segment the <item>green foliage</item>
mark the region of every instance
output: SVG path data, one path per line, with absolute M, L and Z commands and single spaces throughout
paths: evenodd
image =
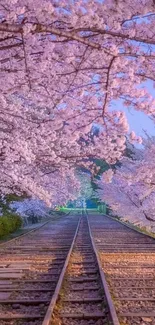
M 105 163 L 107 162 L 101 159 L 95 159 L 94 162 L 98 168 L 99 166 L 100 168 L 100 169 L 96 176 L 99 176 L 103 174 L 103 172 L 104 172 L 110 168 L 109 164 Z
M 0 238 L 5 236 L 15 231 L 19 228 L 21 227 L 22 223 L 22 219 L 16 214 L 11 214 L 13 213 L 9 214 L 8 212 L 8 214 L 1 216 L 0 217 Z
M 99 166 L 100 168 L 100 170 L 94 175 L 96 176 L 92 176 L 91 179 L 91 184 L 93 191 L 97 190 L 98 188 L 98 186 L 95 181 L 103 174 L 103 172 L 109 169 L 109 165 L 104 161 L 100 159 L 95 159 L 94 162 L 98 168 Z M 94 201 L 96 200 L 93 201 L 97 204 L 98 204 L 98 200 Z
M 28 198 L 27 194 L 24 193 L 20 196 L 17 195 L 12 193 L 13 194 L 7 194 L 5 197 L 7 205 L 8 204 L 14 201 L 22 201 L 24 199 Z

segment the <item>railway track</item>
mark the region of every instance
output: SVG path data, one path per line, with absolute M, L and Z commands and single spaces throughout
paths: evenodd
M 105 216 L 84 216 L 69 216 L 63 220 L 59 220 L 57 224 L 49 223 L 31 233 L 4 244 L 0 248 L 0 325 L 126 325 L 145 325 L 150 324 L 155 325 L 155 277 L 154 273 L 155 267 L 155 241 L 147 236 L 139 233 Z
M 139 233 L 108 217 L 99 215 L 94 216 L 89 216 L 90 225 L 95 242 L 100 258 L 104 272 L 116 309 L 117 314 L 121 325 L 155 325 L 155 240 L 144 234 Z
M 0 325 L 75 325 L 77 324 L 86 325 L 90 324 L 95 325 L 119 325 L 116 313 L 104 277 L 90 230 L 89 224 L 86 216 L 69 216 L 64 220 L 59 220 L 57 225 L 53 226 L 50 222 L 41 228 L 14 240 L 4 244 L 0 248 Z
M 52 303 L 47 314 L 47 317 L 42 325 L 113 325 L 119 325 L 117 317 L 104 277 L 103 273 L 97 253 L 90 230 L 88 221 L 85 215 L 81 219 L 74 244 L 72 248 L 72 251 L 66 272 L 65 272 L 63 280 L 60 284 L 57 291 L 57 295 L 55 299 Z
M 0 325 L 42 325 L 51 300 L 53 295 L 67 256 L 74 239 L 79 219 L 79 216 L 68 216 L 54 224 L 50 222 L 41 228 L 14 240 L 3 244 L 0 248 Z

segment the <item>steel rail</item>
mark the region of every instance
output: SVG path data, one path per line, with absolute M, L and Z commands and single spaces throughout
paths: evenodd
M 107 302 L 109 309 L 110 314 L 113 324 L 114 325 L 120 325 L 120 323 L 117 316 L 113 301 L 109 290 L 108 286 L 103 269 L 102 268 L 101 262 L 99 257 L 95 243 L 93 238 L 89 221 L 87 214 L 86 216 L 88 224 L 89 232 L 92 244 L 93 249 L 97 260 L 99 271 L 101 277 L 102 283 L 104 290 Z M 45 325 L 44 323 L 43 325 Z
M 118 220 L 113 217 L 103 214 L 98 215 L 100 219 L 105 217 L 106 221 L 102 226 L 99 224 L 95 229 L 95 233 L 94 237 L 98 238 L 102 238 L 101 244 L 95 243 L 99 251 L 104 253 L 113 254 L 113 256 L 119 252 L 119 256 L 122 255 L 121 259 L 117 261 L 117 254 L 115 259 L 111 262 L 110 254 L 108 259 L 105 261 L 103 259 L 108 277 L 111 281 L 110 287 L 114 293 L 115 300 L 121 305 L 120 310 L 118 309 L 118 315 L 122 321 L 122 317 L 129 318 L 129 324 L 135 321 L 136 323 L 136 317 L 141 319 L 144 317 L 148 318 L 148 322 L 153 322 L 152 316 L 154 319 L 155 315 L 152 303 L 154 303 L 155 301 L 152 290 L 154 287 L 154 282 L 152 282 L 152 286 L 147 281 L 154 281 L 154 265 L 150 264 L 150 260 L 146 261 L 142 258 L 136 260 L 136 253 L 140 254 L 147 253 L 147 257 L 152 254 L 153 250 L 154 244 L 155 243 L 148 239 L 155 239 L 155 238 L 150 235 L 145 233 L 138 229 L 136 229 L 122 221 Z M 126 251 L 128 253 L 133 246 L 134 260 L 131 261 L 138 264 L 130 265 L 130 257 L 127 265 L 121 265 L 122 260 L 124 262 L 122 253 L 123 255 Z M 111 229 L 116 232 L 116 242 L 114 241 L 111 242 L 109 235 Z M 133 243 L 132 239 L 126 242 L 126 235 L 124 238 L 124 233 L 133 235 Z M 140 278 L 138 273 L 132 273 L 132 269 L 136 269 L 141 268 Z M 140 247 L 138 242 L 138 238 L 143 238 L 144 242 L 140 243 Z M 123 292 L 124 288 L 128 290 L 123 295 L 118 294 L 118 292 Z M 149 296 L 145 296 L 145 291 L 146 289 L 150 290 Z M 136 302 L 138 302 L 137 306 L 142 303 L 141 309 L 136 308 Z M 99 237 L 98 237 L 97 232 L 100 228 L 101 230 Z M 119 273 L 115 272 L 115 268 L 119 269 Z M 115 295 L 115 289 L 117 288 L 117 295 Z M 127 281 L 126 287 L 123 281 Z M 118 241 L 122 239 L 121 245 Z M 121 273 L 122 268 L 125 273 Z M 143 271 L 144 268 L 148 270 L 143 272 Z M 118 251 L 115 251 L 115 248 L 118 248 Z M 141 265 L 141 263 L 145 263 L 146 265 Z M 117 280 L 120 285 L 117 286 Z M 137 280 L 140 285 L 141 286 L 137 285 Z M 141 291 L 139 295 L 139 289 L 144 291 Z M 138 318 L 138 323 L 141 324 Z M 110 228 L 112 224 L 114 227 Z M 150 244 L 150 251 L 148 251 Z M 122 229 L 121 233 L 118 232 Z M 114 262 L 117 265 L 113 265 Z M 143 282 L 145 284 L 142 286 Z M 122 312 L 122 308 L 124 309 Z M 95 221 L 94 224 L 95 227 Z M 92 228 L 93 231 L 93 225 Z
M 43 325 L 50 325 L 51 320 L 53 311 L 55 306 L 58 299 L 58 298 L 65 274 L 69 261 L 74 245 L 78 232 L 82 217 L 80 217 L 78 223 L 73 240 L 67 256 L 62 270 L 60 274 L 60 276 L 56 286 L 55 290 L 48 308 L 43 321 L 42 324 Z
M 17 246 L 15 246 L 15 253 L 14 252 L 14 247 L 11 246 L 7 247 L 7 243 L 13 240 L 14 242 L 19 239 L 17 237 L 7 242 L 4 242 L 2 247 L 6 246 L 7 250 L 4 251 L 4 253 L 2 249 L 2 256 L 5 257 L 5 253 L 11 254 L 15 254 L 15 258 L 17 254 L 17 263 L 19 263 L 19 267 L 14 267 L 15 262 L 12 261 L 12 256 L 8 255 L 7 260 L 2 261 L 2 267 L 0 270 L 0 277 L 1 283 L 0 288 L 0 292 L 9 289 L 9 292 L 19 291 L 19 296 L 20 296 L 20 292 L 32 291 L 37 292 L 38 288 L 34 287 L 36 288 L 30 290 L 25 287 L 27 283 L 37 284 L 46 283 L 45 287 L 41 288 L 39 287 L 39 292 L 45 291 L 46 293 L 47 290 L 53 294 L 58 281 L 59 281 L 59 275 L 66 259 L 66 255 L 71 246 L 76 229 L 80 219 L 78 215 L 75 221 L 75 218 L 71 218 L 74 224 L 70 226 L 68 231 L 68 222 L 71 220 L 67 221 L 66 231 L 63 235 L 59 229 L 57 236 L 60 232 L 60 245 L 64 247 L 55 247 L 55 235 L 53 236 L 54 241 L 50 241 L 51 248 L 48 246 L 46 238 L 51 237 L 51 233 L 44 234 L 44 230 L 40 232 L 40 228 L 49 228 L 46 224 L 50 224 L 51 229 L 55 223 L 49 220 L 42 224 L 38 227 L 34 228 L 27 232 L 22 235 L 24 242 L 18 245 L 18 241 L 16 242 Z M 3 309 L 0 315 L 0 320 L 8 321 L 9 320 L 29 320 L 42 319 L 43 322 L 46 311 L 52 298 L 44 294 L 43 299 L 38 299 L 38 295 L 34 294 L 34 299 L 31 295 L 29 300 L 22 297 L 16 297 L 18 299 L 13 300 L 9 297 L 5 298 L 5 294 L 2 293 L 0 299 L 0 305 L 11 305 L 11 309 L 13 304 L 17 303 L 21 305 L 31 305 L 29 306 L 44 304 L 44 315 L 33 312 L 32 316 L 27 310 L 22 313 L 22 311 L 11 315 L 4 314 Z M 44 271 L 40 274 L 48 278 L 35 279 L 31 279 L 23 278 L 23 271 L 30 269 L 30 265 L 34 263 L 30 255 L 29 257 L 29 252 L 32 252 L 32 256 L 39 250 L 41 254 L 38 259 L 38 261 L 48 257 L 48 252 L 55 250 L 54 259 L 48 260 L 53 264 L 49 264 L 51 267 Z M 32 238 L 32 245 L 36 239 L 38 239 L 37 246 L 30 249 L 31 242 L 25 248 L 25 238 L 27 241 L 28 234 L 35 231 L 35 240 L 33 235 Z M 20 260 L 19 257 L 19 252 L 22 247 L 22 252 Z M 24 285 L 24 288 L 19 289 L 20 284 Z M 24 266 L 27 262 L 27 255 L 28 257 L 28 265 Z M 18 283 L 11 281 L 18 279 Z M 59 218 L 61 224 L 63 218 Z M 54 263 L 57 267 L 53 269 Z M 8 306 L 6 312 L 10 311 Z M 48 282 L 50 285 L 50 289 L 47 285 Z M 57 276 L 52 278 L 50 275 Z M 44 249 L 47 254 L 44 255 Z M 64 255 L 65 252 L 65 257 L 59 255 Z M 8 249 L 12 248 L 9 252 L 8 250 Z M 53 246 L 53 242 L 54 244 L 54 249 Z M 23 296 L 22 292 L 21 296 Z

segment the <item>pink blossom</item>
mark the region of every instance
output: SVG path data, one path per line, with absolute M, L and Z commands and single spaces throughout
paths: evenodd
M 141 141 L 133 131 L 129 136 L 129 127 L 126 115 L 126 109 L 130 106 L 153 117 L 155 112 L 155 102 L 148 84 L 153 84 L 155 72 L 155 61 L 154 46 L 155 42 L 154 27 L 154 5 L 153 1 L 132 0 L 131 4 L 126 0 L 120 2 L 115 0 L 95 1 L 55 1 L 47 0 L 43 1 L 35 0 L 0 0 L 0 30 L 1 36 L 0 49 L 1 53 L 0 64 L 0 158 L 1 165 L 0 172 L 1 191 L 5 193 L 14 192 L 18 193 L 26 192 L 30 195 L 44 199 L 48 202 L 62 202 L 76 196 L 80 186 L 76 176 L 76 169 L 80 167 L 88 168 L 90 172 L 94 173 L 93 159 L 98 158 L 106 161 L 110 164 L 116 163 L 122 157 L 125 147 L 125 140 L 128 135 L 131 141 Z M 124 103 L 124 112 L 116 110 L 115 101 Z M 95 124 L 100 128 L 98 136 L 93 138 L 92 131 Z M 60 194 L 60 200 L 56 199 L 58 190 Z M 110 175 L 106 177 L 110 180 Z

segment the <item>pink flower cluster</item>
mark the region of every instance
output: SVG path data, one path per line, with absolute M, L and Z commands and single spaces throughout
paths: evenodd
M 130 106 L 149 115 L 155 114 L 155 100 L 151 94 L 147 81 L 153 86 L 155 71 L 155 36 L 154 32 L 155 16 L 155 6 L 153 0 L 96 1 L 48 0 L 0 0 L 0 7 L 0 110 L 0 186 L 2 193 L 14 192 L 19 193 L 24 192 L 52 203 L 56 201 L 63 202 L 75 196 L 80 186 L 75 171 L 78 166 L 94 170 L 93 158 L 105 159 L 110 165 L 120 159 L 125 149 L 125 144 L 129 128 L 125 112 Z M 99 128 L 99 135 L 92 137 L 92 128 L 96 124 Z M 132 132 L 129 136 L 132 141 L 142 141 Z M 120 100 L 124 106 L 124 112 L 119 111 L 119 104 Z M 58 199 L 58 191 L 61 199 Z M 118 106 L 116 111 L 116 102 Z
M 100 188 L 97 194 L 100 199 L 106 202 L 112 209 L 114 214 L 119 216 L 126 220 L 142 226 L 145 226 L 155 231 L 155 138 L 153 137 L 143 141 L 145 145 L 143 149 L 135 149 L 132 158 L 123 158 L 121 162 L 121 167 L 118 167 L 111 181 L 112 182 L 107 183 L 107 176 L 101 179 L 98 183 Z M 112 174 L 112 170 L 109 170 L 105 173 Z

